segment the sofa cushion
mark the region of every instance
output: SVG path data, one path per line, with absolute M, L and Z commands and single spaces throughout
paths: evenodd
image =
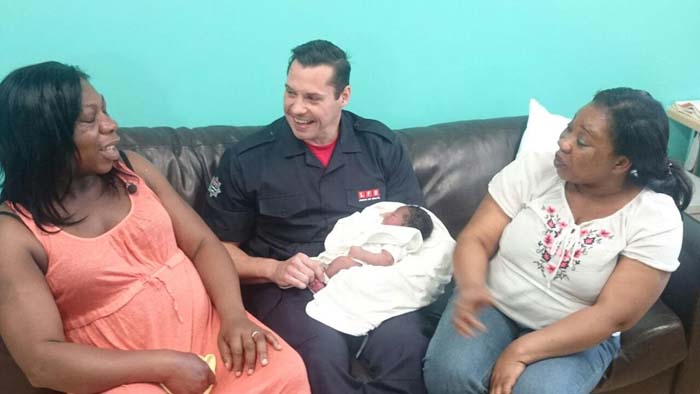
M 446 123 L 429 126 L 397 130 L 400 138 L 406 147 L 425 197 L 427 207 L 441 219 L 453 237 L 457 236 L 467 222 L 480 202 L 486 194 L 488 182 L 497 172 L 514 159 L 516 150 L 523 130 L 527 121 L 526 116 L 483 120 L 477 120 Z
M 688 351 L 683 326 L 678 316 L 661 301 L 657 301 L 636 325 L 621 335 L 621 351 L 608 370 L 605 378 L 599 385 L 595 393 L 608 391 L 644 380 L 678 364 L 686 358 Z
M 201 209 L 209 182 L 221 156 L 225 150 L 246 136 L 260 129 L 260 127 L 210 126 L 191 129 L 185 128 L 156 127 L 152 128 L 143 127 L 119 128 L 120 139 L 119 150 L 132 150 L 144 156 L 164 174 L 181 197 L 198 211 Z
M 529 104 L 529 114 L 527 126 L 523 134 L 516 157 L 524 153 L 539 152 L 555 152 L 558 148 L 558 137 L 571 120 L 563 116 L 550 113 L 546 108 L 533 98 Z

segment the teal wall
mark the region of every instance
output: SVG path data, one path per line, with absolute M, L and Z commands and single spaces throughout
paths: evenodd
M 327 38 L 345 49 L 351 57 L 353 94 L 349 109 L 399 128 L 465 119 L 527 114 L 529 97 L 537 98 L 552 111 L 570 116 L 600 88 L 627 85 L 650 90 L 664 105 L 683 98 L 700 98 L 700 53 L 698 49 L 700 2 L 696 0 L 657 1 L 645 0 L 537 0 L 527 1 L 469 0 L 368 0 L 342 1 L 320 0 L 260 0 L 249 2 L 230 0 L 142 0 L 98 1 L 0 0 L 0 75 L 27 64 L 52 59 L 79 65 L 93 77 L 93 83 L 108 99 L 110 111 L 122 126 L 198 126 L 214 124 L 262 125 L 281 115 L 286 62 L 293 46 L 314 38 Z M 675 127 L 670 147 L 675 157 L 684 153 L 687 129 Z

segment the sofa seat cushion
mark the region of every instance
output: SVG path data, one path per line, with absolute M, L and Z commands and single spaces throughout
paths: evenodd
M 688 350 L 683 326 L 679 318 L 662 301 L 657 301 L 642 319 L 632 328 L 621 335 L 621 351 L 608 370 L 605 377 L 594 392 L 599 393 L 605 392 L 646 379 L 676 365 L 686 358 Z

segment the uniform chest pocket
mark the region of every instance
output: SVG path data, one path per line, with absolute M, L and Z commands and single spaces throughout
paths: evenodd
M 386 201 L 385 192 L 385 186 L 376 186 L 374 187 L 363 187 L 352 189 L 346 189 L 346 196 L 348 205 L 360 209 L 382 201 Z
M 261 215 L 273 217 L 285 218 L 293 216 L 306 208 L 306 202 L 303 194 L 297 194 L 295 195 L 290 195 L 260 198 L 259 203 L 259 208 Z

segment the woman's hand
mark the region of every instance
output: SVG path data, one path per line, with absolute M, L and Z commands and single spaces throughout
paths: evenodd
M 491 377 L 489 394 L 511 394 L 514 386 L 517 380 L 524 371 L 527 365 L 506 348 L 506 349 L 497 360 L 494 366 Z
M 161 383 L 173 394 L 200 394 L 216 382 L 216 377 L 207 364 L 197 354 L 173 351 L 166 351 L 169 366 L 167 376 Z
M 260 363 L 262 367 L 268 365 L 267 347 L 268 343 L 272 345 L 275 350 L 281 350 L 281 346 L 277 338 L 272 332 L 257 325 L 248 319 L 244 314 L 228 321 L 222 321 L 221 329 L 218 338 L 219 349 L 225 366 L 229 371 L 233 370 L 237 377 L 241 375 L 244 368 L 250 376 L 255 370 L 256 358 Z
M 463 289 L 457 288 L 458 293 L 454 303 L 453 317 L 453 321 L 455 328 L 461 335 L 470 337 L 475 335 L 474 329 L 485 332 L 486 328 L 481 321 L 478 320 L 477 315 L 479 310 L 484 307 L 492 304 L 492 298 L 488 290 L 483 286 L 470 286 Z

